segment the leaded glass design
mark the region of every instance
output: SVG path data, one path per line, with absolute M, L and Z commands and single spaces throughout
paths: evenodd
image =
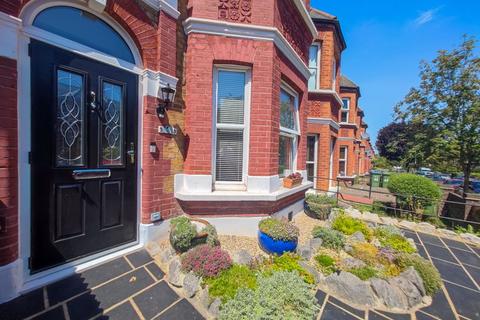
M 66 70 L 57 69 L 57 95 L 56 118 L 56 153 L 55 160 L 56 166 L 62 167 L 69 166 L 80 166 L 84 165 L 83 131 L 84 131 L 84 85 L 83 76 Z
M 105 81 L 103 83 L 103 102 L 103 118 L 101 130 L 102 134 L 101 144 L 102 152 L 102 165 L 123 165 L 123 143 L 123 93 L 122 86 Z

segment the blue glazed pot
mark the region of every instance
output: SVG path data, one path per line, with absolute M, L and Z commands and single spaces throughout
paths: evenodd
M 259 242 L 263 250 L 271 254 L 281 255 L 285 252 L 292 252 L 296 249 L 298 242 L 297 240 L 293 241 L 287 241 L 275 240 L 263 232 L 259 231 L 258 234 Z

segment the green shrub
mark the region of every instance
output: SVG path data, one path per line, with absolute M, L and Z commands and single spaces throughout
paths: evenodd
M 314 195 L 310 194 L 306 196 L 305 205 L 305 212 L 310 215 L 318 219 L 325 220 L 327 219 L 330 213 L 332 208 L 336 206 L 336 202 L 335 198 L 330 197 L 326 195 Z
M 377 270 L 369 266 L 365 266 L 365 267 L 354 268 L 347 271 L 355 275 L 362 280 L 367 280 L 369 279 L 377 276 L 378 272 Z
M 431 296 L 441 288 L 442 281 L 439 273 L 437 269 L 427 260 L 423 258 L 417 254 L 408 254 L 404 253 L 397 256 L 396 263 L 400 268 L 404 269 L 411 266 L 416 270 L 422 279 L 427 294 Z
M 182 216 L 172 219 L 170 223 L 170 242 L 173 248 L 178 251 L 183 252 L 188 251 L 193 245 L 193 241 L 197 234 L 196 227 L 191 222 L 188 218 Z
M 397 198 L 398 203 L 407 209 L 416 212 L 420 209 L 422 209 L 435 203 L 441 198 L 441 190 L 437 184 L 429 179 L 418 175 L 405 173 L 391 175 L 387 188 L 391 192 L 398 195 Z
M 402 235 L 400 229 L 394 226 L 390 225 L 383 225 L 376 227 L 374 231 L 374 235 L 380 238 L 385 237 L 389 237 L 393 235 Z
M 480 230 L 479 232 L 475 231 L 475 230 L 472 225 L 468 224 L 466 228 L 461 226 L 456 226 L 454 231 L 458 234 L 465 233 L 469 233 L 475 235 L 480 236 Z
M 227 301 L 220 309 L 219 320 L 262 320 L 266 319 L 273 320 L 293 319 L 306 320 L 314 319 L 320 308 L 315 297 L 315 292 L 310 285 L 306 284 L 296 272 L 276 272 L 268 277 L 260 276 L 257 281 L 258 285 L 256 290 L 246 289 L 243 288 L 239 289 L 234 299 Z
M 260 231 L 266 234 L 275 240 L 290 241 L 297 241 L 299 234 L 299 229 L 292 223 L 284 219 L 267 218 L 259 221 L 259 227 Z
M 218 246 L 220 243 L 217 232 L 214 226 L 210 224 L 208 224 L 203 228 L 201 232 L 203 233 L 207 233 L 208 235 L 205 243 L 210 245 L 211 246 Z
M 209 278 L 204 281 L 208 286 L 209 295 L 212 297 L 219 298 L 224 302 L 234 298 L 239 288 L 244 288 L 255 289 L 257 281 L 256 278 L 256 274 L 248 267 L 241 265 L 235 265 L 227 270 L 223 271 L 215 278 Z
M 393 234 L 388 236 L 378 237 L 378 238 L 382 246 L 390 247 L 391 248 L 399 252 L 409 253 L 413 253 L 417 250 L 408 242 L 406 238 L 401 235 L 395 234 Z
M 335 219 L 332 224 L 332 228 L 343 233 L 347 235 L 351 235 L 359 231 L 364 234 L 365 238 L 369 241 L 371 239 L 373 234 L 372 230 L 368 227 L 366 223 L 358 219 L 349 216 L 345 214 L 339 214 Z
M 337 250 L 342 249 L 345 243 L 345 238 L 343 234 L 338 231 L 318 226 L 312 230 L 312 235 L 314 238 L 318 238 L 322 239 L 322 246 L 332 249 Z
M 320 254 L 314 257 L 314 258 L 318 264 L 322 272 L 326 275 L 328 275 L 336 271 L 335 261 L 333 258 L 328 255 L 324 254 Z
M 430 216 L 426 218 L 425 217 L 425 222 L 429 223 L 437 228 L 446 228 L 446 226 L 442 220 L 439 217 L 435 216 Z
M 261 267 L 261 271 L 265 274 L 271 274 L 277 271 L 296 271 L 303 278 L 306 283 L 310 284 L 314 284 L 315 280 L 313 276 L 302 267 L 299 263 L 300 257 L 295 254 L 287 252 L 280 256 L 271 257 L 265 261 Z

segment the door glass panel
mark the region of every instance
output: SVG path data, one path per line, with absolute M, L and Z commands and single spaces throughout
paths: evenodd
M 307 162 L 313 162 L 315 158 L 315 136 L 307 136 Z
M 101 141 L 102 159 L 101 163 L 104 165 L 122 165 L 123 163 L 123 121 L 123 90 L 122 86 L 104 81 L 102 82 L 103 98 L 103 108 L 104 118 L 102 122 L 101 131 L 102 136 Z
M 84 85 L 83 76 L 66 70 L 57 69 L 57 95 L 56 118 L 56 153 L 55 162 L 57 167 L 74 166 L 80 166 L 84 165 L 84 112 Z

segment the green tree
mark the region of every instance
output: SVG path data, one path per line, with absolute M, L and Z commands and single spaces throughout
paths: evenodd
M 474 38 L 465 37 L 461 45 L 451 51 L 443 50 L 439 51 L 437 56 L 431 63 L 421 62 L 420 83 L 418 87 L 412 88 L 403 101 L 395 107 L 396 119 L 413 124 L 420 124 L 419 131 L 415 135 L 416 146 L 429 161 L 438 162 L 453 163 L 463 171 L 465 177 L 464 190 L 468 190 L 471 172 L 480 162 L 480 58 L 475 54 L 476 42 Z

